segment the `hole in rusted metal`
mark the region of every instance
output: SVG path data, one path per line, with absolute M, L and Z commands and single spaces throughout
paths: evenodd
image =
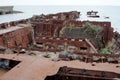
M 7 72 L 20 63 L 20 61 L 17 61 L 8 59 L 0 58 L 0 76 L 1 76 Z
M 80 47 L 80 50 L 87 50 L 87 47 Z

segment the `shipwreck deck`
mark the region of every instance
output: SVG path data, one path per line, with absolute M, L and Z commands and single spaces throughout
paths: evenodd
M 0 58 L 9 59 L 18 61 L 22 61 L 20 63 L 9 71 L 7 73 L 0 77 L 0 80 L 43 80 L 48 76 L 50 75 L 54 75 L 58 72 L 59 68 L 65 66 L 74 68 L 78 68 L 92 70 L 105 71 L 114 72 L 120 74 L 120 68 L 116 68 L 116 66 L 120 66 L 120 64 L 116 64 L 102 63 L 95 63 L 96 66 L 92 66 L 91 63 L 87 63 L 78 61 L 79 60 L 69 61 L 56 61 L 58 62 L 53 61 L 48 58 L 42 58 L 38 56 L 32 56 L 24 54 L 18 54 L 20 55 L 12 54 L 0 54 Z

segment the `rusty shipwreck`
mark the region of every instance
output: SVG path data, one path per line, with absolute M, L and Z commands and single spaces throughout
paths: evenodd
M 120 34 L 116 32 L 113 32 L 113 28 L 111 26 L 111 22 L 99 21 L 80 21 L 76 19 L 80 17 L 80 12 L 74 11 L 70 11 L 72 12 L 64 12 L 53 14 L 43 15 L 45 14 L 37 15 L 36 15 L 30 18 L 21 20 L 13 21 L 6 23 L 4 23 L 0 24 L 0 65 L 1 69 L 5 69 L 6 71 L 0 74 L 0 80 L 120 80 L 120 51 L 119 53 L 120 47 Z M 110 44 L 111 41 L 114 41 L 114 43 Z M 105 46 L 109 44 L 109 48 Z M 93 27 L 90 26 L 92 25 Z

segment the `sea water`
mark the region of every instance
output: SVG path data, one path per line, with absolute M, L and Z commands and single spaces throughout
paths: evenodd
M 9 21 L 13 21 L 21 19 L 26 19 L 32 17 L 33 15 L 48 14 L 52 14 L 60 12 L 74 11 L 78 11 L 82 13 L 81 14 L 79 20 L 84 21 L 82 20 L 97 21 L 110 21 L 112 26 L 114 29 L 114 31 L 118 31 L 120 34 L 120 16 L 119 18 L 120 14 L 120 6 L 14 6 L 14 10 L 21 11 L 24 13 L 10 14 L 4 15 L 0 15 L 0 23 L 9 22 Z M 97 11 L 98 11 L 98 16 L 99 14 L 100 18 L 88 18 L 86 14 L 88 10 L 89 11 L 92 11 L 90 10 Z M 109 17 L 109 19 L 105 19 L 105 17 Z

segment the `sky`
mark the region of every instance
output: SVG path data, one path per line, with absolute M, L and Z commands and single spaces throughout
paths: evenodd
M 118 6 L 119 5 L 120 7 L 120 0 L 0 0 L 0 6 L 13 5 L 105 5 Z

